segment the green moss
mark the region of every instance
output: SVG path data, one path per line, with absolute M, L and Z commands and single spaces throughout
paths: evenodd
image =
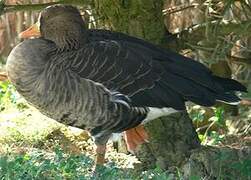
M 95 8 L 98 17 L 102 17 L 99 23 L 101 28 L 107 28 L 112 30 L 121 32 L 145 39 L 154 43 L 158 44 L 160 43 L 164 33 L 164 26 L 161 8 L 162 9 L 163 5 L 162 0 L 154 1 L 156 0 L 150 0 L 146 1 L 140 0 L 119 0 L 121 1 L 113 0 L 108 0 L 104 1 L 96 0 L 93 5 Z

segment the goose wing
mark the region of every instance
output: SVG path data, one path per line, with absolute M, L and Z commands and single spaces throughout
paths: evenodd
M 184 101 L 182 95 L 181 95 L 173 89 L 166 89 L 165 85 L 161 85 L 162 78 L 165 73 L 165 69 L 157 61 L 153 61 L 151 56 L 146 53 L 138 53 L 137 49 L 124 47 L 127 45 L 117 41 L 96 41 L 88 44 L 83 48 L 75 53 L 74 57 L 72 57 L 71 66 L 71 70 L 78 74 L 80 77 L 89 79 L 101 83 L 110 90 L 119 92 L 127 96 L 131 99 L 134 106 L 164 107 L 170 106 L 179 109 L 184 109 Z
M 93 41 L 89 43 L 75 54 L 71 62 L 71 69 L 81 77 L 89 79 L 101 83 L 111 91 L 116 91 L 128 96 L 132 101 L 132 106 L 145 107 L 143 106 L 154 107 L 172 107 L 178 110 L 185 109 L 184 101 L 189 101 L 205 106 L 211 106 L 215 104 L 216 100 L 232 103 L 241 100 L 231 92 L 238 90 L 241 91 L 246 91 L 246 88 L 236 81 L 229 79 L 222 78 L 212 75 L 211 71 L 202 64 L 178 54 L 163 50 L 149 43 L 145 43 L 143 40 L 135 39 L 132 36 L 132 39 L 126 40 L 113 40 Z

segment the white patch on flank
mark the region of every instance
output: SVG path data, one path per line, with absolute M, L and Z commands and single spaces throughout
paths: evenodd
M 231 105 L 236 105 L 240 104 L 240 101 L 233 102 L 229 102 L 221 100 L 216 100 L 217 102 L 221 102 Z
M 176 110 L 172 108 L 159 108 L 149 107 L 149 111 L 146 118 L 144 119 L 142 123 L 143 123 L 143 124 L 155 119 L 160 117 L 169 115 L 174 113 L 181 112 L 178 110 Z

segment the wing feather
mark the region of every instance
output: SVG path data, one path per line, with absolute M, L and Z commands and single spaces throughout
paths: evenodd
M 101 83 L 106 86 L 109 90 L 117 91 L 130 97 L 131 99 L 136 94 L 140 92 L 154 88 L 157 82 L 161 79 L 161 75 L 163 70 L 159 67 L 157 67 L 157 64 L 153 62 L 150 56 L 148 57 L 136 52 L 136 50 L 131 50 L 123 46 L 123 43 L 119 43 L 115 41 L 100 41 L 87 44 L 81 51 L 75 54 L 79 57 L 74 58 L 71 65 L 71 70 L 78 74 L 80 77 L 89 79 L 93 81 Z M 158 101 L 159 96 L 154 97 L 154 94 L 152 97 L 148 97 L 152 99 L 157 98 L 155 103 L 149 103 L 145 105 L 153 106 L 159 103 L 158 107 L 159 106 L 167 106 L 167 104 L 159 100 Z M 138 104 L 143 105 L 140 103 L 135 101 L 135 107 Z
M 239 90 L 246 89 L 242 85 L 235 81 L 213 76 L 210 70 L 202 64 L 173 52 L 167 51 L 152 44 L 144 41 L 124 34 L 101 30 L 90 31 L 89 42 L 75 54 L 70 69 L 76 73 L 82 78 L 86 78 L 102 84 L 111 91 L 116 91 L 127 96 L 131 99 L 133 106 L 144 107 L 144 106 L 153 107 L 172 107 L 180 110 L 185 109 L 184 101 L 189 100 L 201 105 L 210 106 L 214 104 L 219 99 L 234 99 L 227 96 L 225 98 L 225 93 L 232 90 Z

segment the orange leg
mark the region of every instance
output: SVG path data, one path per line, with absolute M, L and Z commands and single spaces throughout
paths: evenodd
M 105 162 L 106 145 L 97 145 L 96 150 L 96 158 L 95 163 L 96 167 L 98 165 L 103 165 Z
M 140 125 L 136 127 L 128 130 L 126 131 L 125 132 L 125 139 L 127 146 L 128 151 L 133 152 L 131 153 L 135 152 L 136 148 L 140 145 L 144 143 L 148 142 L 149 137 L 148 136 L 148 135 L 145 130 L 143 125 Z

